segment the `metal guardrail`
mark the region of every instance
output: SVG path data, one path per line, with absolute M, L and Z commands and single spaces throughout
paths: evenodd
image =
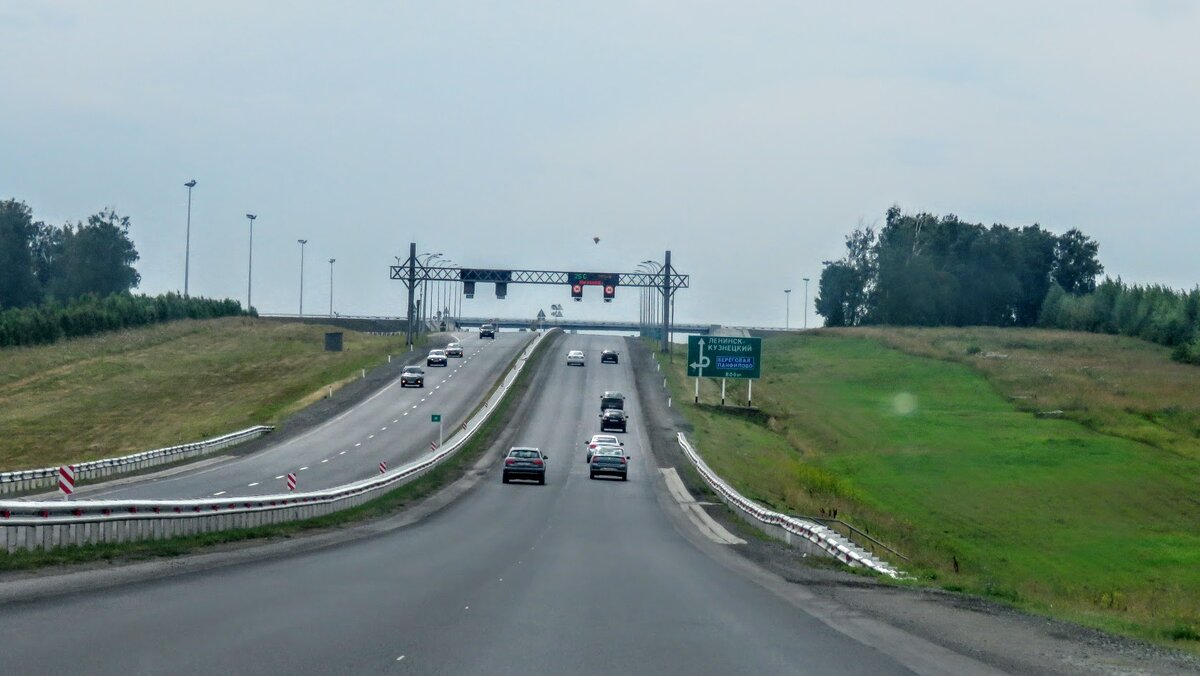
M 272 426 L 260 425 L 210 439 L 118 457 L 78 463 L 74 465 L 76 481 L 82 481 L 127 473 L 207 454 L 263 435 L 274 430 Z M 0 473 L 0 494 L 56 488 L 58 480 L 58 467 L 4 472 Z
M 50 549 L 96 543 L 118 543 L 247 528 L 314 518 L 357 506 L 428 472 L 455 453 L 489 417 L 506 394 L 541 341 L 551 332 L 536 335 L 481 409 L 465 423 L 466 429 L 453 434 L 443 446 L 420 460 L 371 478 L 323 490 L 263 496 L 168 500 L 0 501 L 0 551 Z
M 783 531 L 786 540 L 790 543 L 792 537 L 798 537 L 816 547 L 833 558 L 853 567 L 865 567 L 893 578 L 900 578 L 903 574 L 894 567 L 862 550 L 832 529 L 817 523 L 770 510 L 743 496 L 714 472 L 708 466 L 691 445 L 683 433 L 678 433 L 678 444 L 711 489 L 727 504 L 763 525 Z

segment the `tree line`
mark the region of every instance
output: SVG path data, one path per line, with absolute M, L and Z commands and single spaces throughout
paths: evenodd
M 968 223 L 953 215 L 907 214 L 892 206 L 881 229 L 859 226 L 846 237 L 846 254 L 841 260 L 825 262 L 815 304 L 827 327 L 877 324 L 929 326 L 1032 326 L 1124 335 L 1144 339 L 1173 348 L 1172 355 L 1177 360 L 1200 365 L 1200 288 L 1185 292 L 1158 285 L 1130 285 L 1108 278 L 1096 284 L 1104 269 L 1098 259 L 1099 245 L 1076 228 L 1057 236 L 1036 224 L 1018 228 L 996 224 L 989 227 Z
M 88 217 L 86 221 L 56 226 L 34 220 L 32 210 L 21 201 L 0 201 L 0 309 L 30 307 L 49 301 L 64 303 L 89 293 L 102 296 L 129 291 L 140 284 L 140 275 L 133 266 L 140 257 L 129 235 L 130 220 L 108 208 Z
M 826 264 L 820 278 L 815 308 L 829 327 L 874 324 L 933 326 L 1036 326 L 1043 304 L 1053 285 L 1070 294 L 1084 294 L 1092 292 L 1104 267 L 1098 262 L 1098 245 L 1076 228 L 1057 236 L 1036 224 L 1018 228 L 997 224 L 988 227 L 963 221 L 954 215 L 903 214 L 897 206 L 887 211 L 885 224 L 878 232 L 872 227 L 858 227 L 846 238 L 847 256 Z
M 29 345 L 54 342 L 59 339 L 183 318 L 205 318 L 243 314 L 238 301 L 187 298 L 171 293 L 155 297 L 130 294 L 142 280 L 134 265 L 140 257 L 129 235 L 130 219 L 107 208 L 79 222 L 56 226 L 34 220 L 32 210 L 22 202 L 11 200 L 0 201 L 0 346 Z

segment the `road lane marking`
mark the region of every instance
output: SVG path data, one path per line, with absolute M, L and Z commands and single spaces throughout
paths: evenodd
M 305 466 L 300 468 L 299 467 L 299 471 L 304 471 L 308 469 L 310 467 Z
M 355 444 L 355 447 L 357 447 L 361 446 L 361 442 L 359 442 Z
M 678 503 L 690 520 L 704 536 L 716 543 L 729 545 L 736 544 L 745 544 L 745 541 L 732 534 L 717 522 L 700 506 L 691 497 L 674 467 L 660 469 L 669 492 Z
M 404 416 L 406 416 L 410 413 L 406 411 L 406 412 L 403 413 Z M 415 406 L 414 407 L 415 409 Z
M 255 482 L 248 484 L 247 487 L 253 487 L 259 485 L 260 482 Z
M 398 419 L 395 419 L 391 422 L 396 423 L 398 422 Z
M 388 429 L 385 425 L 384 427 L 382 427 L 380 431 L 386 431 Z
M 339 452 L 339 455 L 343 455 L 347 452 L 346 451 L 343 451 Z
M 416 409 L 418 405 L 417 406 L 416 404 L 411 407 L 412 409 Z
M 280 479 L 284 478 L 284 475 L 278 475 L 280 476 L 276 476 L 275 479 Z
M 222 495 L 226 493 L 226 491 L 220 491 L 213 494 L 211 495 L 215 496 L 213 497 Z
M 330 460 L 328 459 L 324 459 L 320 462 L 322 463 L 326 463 Z
M 368 439 L 372 439 L 376 436 L 373 434 L 372 434 L 368 436 Z

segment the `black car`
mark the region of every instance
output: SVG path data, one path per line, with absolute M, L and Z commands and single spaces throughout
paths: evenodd
M 619 409 L 607 409 L 600 414 L 600 428 L 601 432 L 608 431 L 614 431 L 627 432 L 627 417 L 624 411 Z
M 505 458 L 502 473 L 502 482 L 507 484 L 513 479 L 535 480 L 540 484 L 545 484 L 546 461 L 549 457 L 536 448 L 524 447 L 512 447 Z
M 480 326 L 479 333 L 479 338 L 488 338 L 495 339 L 495 329 L 494 325 L 490 324 L 484 324 Z
M 627 480 L 629 456 L 624 455 L 621 449 L 601 448 L 592 456 L 589 465 L 590 479 L 595 479 L 599 476 L 605 475 L 618 477 L 623 481 Z
M 406 366 L 403 370 L 401 375 L 400 382 L 401 388 L 411 386 L 424 388 L 424 371 L 418 366 Z
M 613 391 L 607 391 L 602 394 L 600 409 L 602 412 L 609 409 L 624 409 L 624 402 L 625 398 L 622 393 Z
M 600 357 L 600 363 L 606 363 L 619 364 L 619 353 L 612 350 L 603 350 Z

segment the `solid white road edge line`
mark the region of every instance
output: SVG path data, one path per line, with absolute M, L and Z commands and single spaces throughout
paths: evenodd
M 701 533 L 706 537 L 714 542 L 727 545 L 740 544 L 745 544 L 745 540 L 739 538 L 732 534 L 708 515 L 691 497 L 674 467 L 660 469 L 669 492 Z

